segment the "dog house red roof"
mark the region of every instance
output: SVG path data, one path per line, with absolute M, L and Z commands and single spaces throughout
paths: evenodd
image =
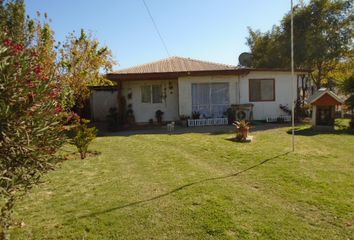
M 339 105 L 343 104 L 344 101 L 333 92 L 325 88 L 321 88 L 311 96 L 309 98 L 307 102 L 311 104 L 311 105 L 322 106 L 332 106 Z

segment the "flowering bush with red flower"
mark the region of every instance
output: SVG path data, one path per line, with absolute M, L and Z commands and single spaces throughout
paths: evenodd
M 52 169 L 59 160 L 57 151 L 65 141 L 65 124 L 63 120 L 68 118 L 67 114 L 63 108 L 61 97 L 61 86 L 57 81 L 55 64 L 45 66 L 46 72 L 42 71 L 44 67 L 37 50 L 25 48 L 10 39 L 0 40 L 0 164 L 0 200 L 1 204 L 0 223 L 0 239 L 5 238 L 3 234 L 10 227 L 10 214 L 15 200 L 19 195 L 39 181 L 42 174 Z

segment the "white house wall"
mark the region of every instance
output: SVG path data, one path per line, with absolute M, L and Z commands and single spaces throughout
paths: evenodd
M 179 119 L 178 110 L 178 80 L 145 80 L 143 81 L 127 81 L 123 82 L 122 94 L 125 98 L 127 102 L 127 105 L 131 104 L 133 109 L 136 122 L 141 123 L 147 123 L 152 118 L 156 122 L 155 113 L 158 109 L 164 112 L 163 121 L 173 121 Z M 145 85 L 152 85 L 155 84 L 161 84 L 163 92 L 166 87 L 166 98 L 162 100 L 162 103 L 142 103 L 141 98 L 141 87 Z M 169 90 L 169 82 L 171 83 L 173 88 Z M 131 93 L 131 99 L 128 98 L 129 93 Z
M 241 97 L 240 99 L 241 103 L 249 103 L 249 83 L 248 79 L 257 78 L 275 78 L 275 101 L 252 102 L 254 105 L 254 116 L 253 114 L 255 120 L 265 120 L 267 117 L 283 115 L 287 115 L 280 109 L 279 105 L 287 105 L 291 110 L 292 86 L 292 78 L 290 72 L 252 72 L 246 76 L 242 78 L 241 83 Z M 294 85 L 294 98 L 296 95 L 296 78 L 295 76 Z
M 224 82 L 229 83 L 229 90 L 230 104 L 241 104 L 250 103 L 249 98 L 249 80 L 254 78 L 258 79 L 267 78 L 275 79 L 275 101 L 250 102 L 254 104 L 253 118 L 256 120 L 264 120 L 268 117 L 282 115 L 286 114 L 279 108 L 279 104 L 291 106 L 291 99 L 292 95 L 291 88 L 291 72 L 271 72 L 267 71 L 263 72 L 255 71 L 245 75 L 238 76 L 236 75 L 212 76 L 188 77 L 181 77 L 178 79 L 179 95 L 179 111 L 180 115 L 186 115 L 190 116 L 192 112 L 192 96 L 191 89 L 193 83 L 201 83 Z M 294 85 L 294 96 L 296 96 L 296 78 L 295 76 Z

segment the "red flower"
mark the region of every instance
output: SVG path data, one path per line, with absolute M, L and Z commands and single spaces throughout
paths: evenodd
M 7 40 L 4 40 L 4 45 L 8 47 L 12 46 L 13 42 L 9 39 L 5 39 Z
M 59 113 L 63 111 L 62 107 L 59 105 L 55 108 L 55 113 Z
M 13 48 L 16 53 L 22 52 L 24 48 L 25 47 L 21 44 L 16 44 L 16 46 L 15 44 Z
M 38 75 L 42 72 L 42 70 L 40 66 L 38 65 L 34 68 L 34 72 Z

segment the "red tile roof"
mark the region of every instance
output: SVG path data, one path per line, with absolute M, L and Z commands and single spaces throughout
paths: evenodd
M 151 63 L 140 65 L 110 73 L 113 74 L 132 74 L 155 73 L 162 73 L 182 72 L 205 71 L 229 70 L 236 70 L 238 68 L 235 66 L 217 63 L 215 63 L 199 60 L 188 58 L 174 56 L 168 58 L 157 61 Z
M 268 68 L 248 68 L 242 67 L 199 60 L 188 58 L 174 56 L 168 58 L 145 64 L 136 66 L 113 72 L 107 74 L 106 77 L 112 81 L 127 80 L 172 79 L 177 79 L 178 77 L 189 76 L 223 75 L 236 75 L 247 74 L 251 71 L 271 71 L 290 72 L 290 69 Z M 296 72 L 310 72 L 309 70 L 305 70 L 297 69 Z

